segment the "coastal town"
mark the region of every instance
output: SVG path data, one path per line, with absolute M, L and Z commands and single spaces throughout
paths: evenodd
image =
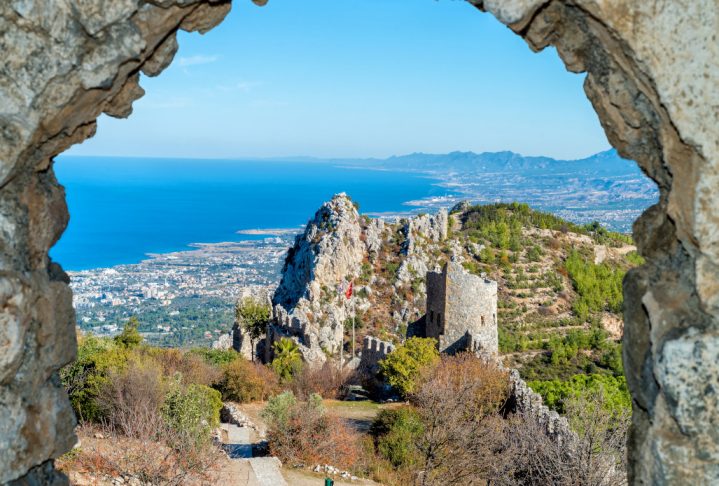
M 97 335 L 114 335 L 131 316 L 141 316 L 140 328 L 148 341 L 165 344 L 207 344 L 220 333 L 227 331 L 232 322 L 234 302 L 245 292 L 257 293 L 268 292 L 278 281 L 283 257 L 293 238 L 288 232 L 257 240 L 194 245 L 192 250 L 153 255 L 139 263 L 105 268 L 69 272 L 78 324 L 83 331 L 91 331 Z

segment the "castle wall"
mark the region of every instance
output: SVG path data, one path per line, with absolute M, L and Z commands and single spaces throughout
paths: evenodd
M 444 331 L 445 301 L 445 276 L 444 272 L 428 272 L 426 278 L 426 313 L 424 322 L 425 328 L 424 337 L 429 337 L 439 340 Z
M 427 307 L 426 330 L 427 337 L 438 339 L 440 352 L 452 354 L 459 351 L 468 350 L 488 356 L 496 356 L 498 352 L 497 316 L 497 282 L 468 273 L 459 263 L 449 262 L 440 273 L 431 272 L 427 274 Z
M 551 410 L 544 404 L 541 396 L 532 390 L 520 376 L 516 369 L 511 369 L 509 376 L 511 388 L 507 411 L 519 414 L 536 419 L 543 429 L 547 436 L 569 448 L 576 447 L 578 438 L 572 430 L 566 417 L 560 415 L 555 411 Z
M 370 336 L 366 336 L 363 341 L 362 351 L 361 352 L 359 368 L 364 371 L 372 375 L 378 372 L 378 363 L 394 350 L 394 344 Z

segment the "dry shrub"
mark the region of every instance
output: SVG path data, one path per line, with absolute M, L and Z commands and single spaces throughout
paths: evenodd
M 216 385 L 222 394 L 223 399 L 242 403 L 265 400 L 278 391 L 278 376 L 264 365 L 248 361 L 241 357 L 223 366 L 221 376 Z
M 422 474 L 415 479 L 421 485 L 458 484 L 485 484 L 486 480 L 494 477 L 494 470 L 504 468 L 502 462 L 511 459 L 503 452 L 506 448 L 506 426 L 499 412 L 507 400 L 509 392 L 508 375 L 493 364 L 487 363 L 467 353 L 455 356 L 445 356 L 438 365 L 423 372 L 416 390 L 410 398 L 424 426 L 424 430 L 417 443 Z
M 313 395 L 306 402 L 297 402 L 291 392 L 286 392 L 271 399 L 263 415 L 269 426 L 267 438 L 271 454 L 277 456 L 285 463 L 291 465 L 300 465 L 329 464 L 345 469 L 349 469 L 356 465 L 362 453 L 361 435 L 339 418 L 327 414 L 318 395 Z
M 325 362 L 322 367 L 316 368 L 305 366 L 293 379 L 291 385 L 291 389 L 296 396 L 302 399 L 306 399 L 313 394 L 317 394 L 326 399 L 333 399 L 340 398 L 345 392 L 346 387 L 351 379 L 351 373 L 346 370 L 342 370 L 337 366 L 329 362 Z
M 81 483 L 81 478 L 91 475 L 97 480 L 106 477 L 131 476 L 138 478 L 143 484 L 170 485 L 199 484 L 214 484 L 213 477 L 220 467 L 223 457 L 221 451 L 216 447 L 207 447 L 202 449 L 178 451 L 168 446 L 165 442 L 134 439 L 114 434 L 111 430 L 92 427 L 84 427 L 77 431 L 83 445 L 62 456 L 57 461 L 58 468 L 68 475 L 73 482 Z M 100 431 L 104 435 L 105 439 L 97 439 L 93 436 Z
M 219 368 L 210 364 L 198 354 L 177 349 L 157 349 L 154 356 L 161 365 L 166 376 L 174 376 L 179 373 L 182 378 L 182 382 L 186 384 L 197 384 L 209 386 L 217 382 L 221 376 L 221 372 Z
M 508 372 L 499 368 L 495 364 L 481 359 L 470 353 L 463 353 L 453 356 L 443 356 L 438 365 L 424 370 L 419 380 L 418 386 L 419 390 L 410 397 L 412 402 L 419 407 L 430 407 L 447 400 L 460 403 L 465 415 L 478 418 L 497 413 L 504 405 L 509 395 L 510 387 Z
M 505 462 L 506 471 L 497 475 L 496 485 L 511 485 L 555 484 L 561 486 L 622 486 L 627 484 L 626 469 L 626 436 L 630 420 L 629 411 L 609 412 L 604 405 L 607 399 L 601 389 L 581 396 L 567 404 L 567 416 L 576 435 L 574 439 L 560 442 L 546 434 L 544 425 L 538 422 L 536 418 L 528 416 L 514 416 L 508 423 L 508 453 L 516 459 L 512 462 Z
M 108 376 L 108 380 L 101 390 L 98 401 L 104 413 L 104 419 L 110 427 L 129 437 L 140 439 L 157 439 L 161 434 L 164 428 L 164 423 L 160 411 L 168 388 L 163 376 L 161 365 L 151 358 L 133 355 L 124 369 L 111 371 Z
M 123 451 L 120 463 L 125 471 L 129 471 L 136 476 L 145 484 L 181 485 L 194 483 L 209 484 L 210 478 L 223 456 L 220 450 L 216 446 L 208 444 L 203 447 L 191 447 L 184 439 L 180 432 L 167 429 L 165 435 L 165 441 L 160 443 L 144 441 L 131 443 L 133 447 L 128 447 Z M 186 444 L 178 449 L 176 444 Z

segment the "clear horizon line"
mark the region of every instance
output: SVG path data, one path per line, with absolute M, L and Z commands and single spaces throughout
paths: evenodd
M 308 155 L 287 155 L 265 156 L 234 156 L 230 157 L 208 156 L 181 156 L 135 155 L 79 154 L 70 154 L 66 153 L 58 154 L 55 158 L 69 157 L 86 158 L 98 157 L 107 158 L 142 159 L 151 159 L 170 160 L 174 159 L 189 160 L 243 161 L 278 161 L 285 160 L 290 161 L 294 159 L 311 160 L 319 162 L 358 161 L 383 161 L 389 159 L 421 154 L 438 156 L 455 153 L 494 154 L 509 152 L 524 158 L 548 158 L 558 161 L 579 161 L 612 150 L 617 150 L 610 145 L 605 149 L 580 157 L 572 158 L 559 158 L 542 154 L 536 155 L 528 155 L 509 149 L 493 151 L 454 150 L 449 152 L 426 152 L 418 151 L 399 154 L 394 154 L 384 157 L 363 156 L 350 157 L 346 156 L 338 157 L 324 157 Z

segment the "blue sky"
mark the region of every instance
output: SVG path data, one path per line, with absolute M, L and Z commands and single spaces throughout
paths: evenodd
M 147 95 L 135 103 L 133 116 L 124 121 L 101 116 L 97 136 L 68 152 L 77 155 L 104 155 L 220 158 L 276 157 L 296 155 L 323 157 L 381 157 L 418 151 L 439 153 L 457 150 L 488 151 L 511 150 L 527 155 L 545 155 L 561 158 L 580 158 L 610 147 L 582 88 L 583 76 L 567 73 L 553 48 L 534 55 L 523 41 L 490 16 L 459 0 L 272 0 L 264 7 L 257 7 L 248 0 L 234 0 L 232 11 L 223 23 L 205 35 L 181 33 L 178 38 L 180 49 L 172 65 L 158 77 L 141 79 Z

